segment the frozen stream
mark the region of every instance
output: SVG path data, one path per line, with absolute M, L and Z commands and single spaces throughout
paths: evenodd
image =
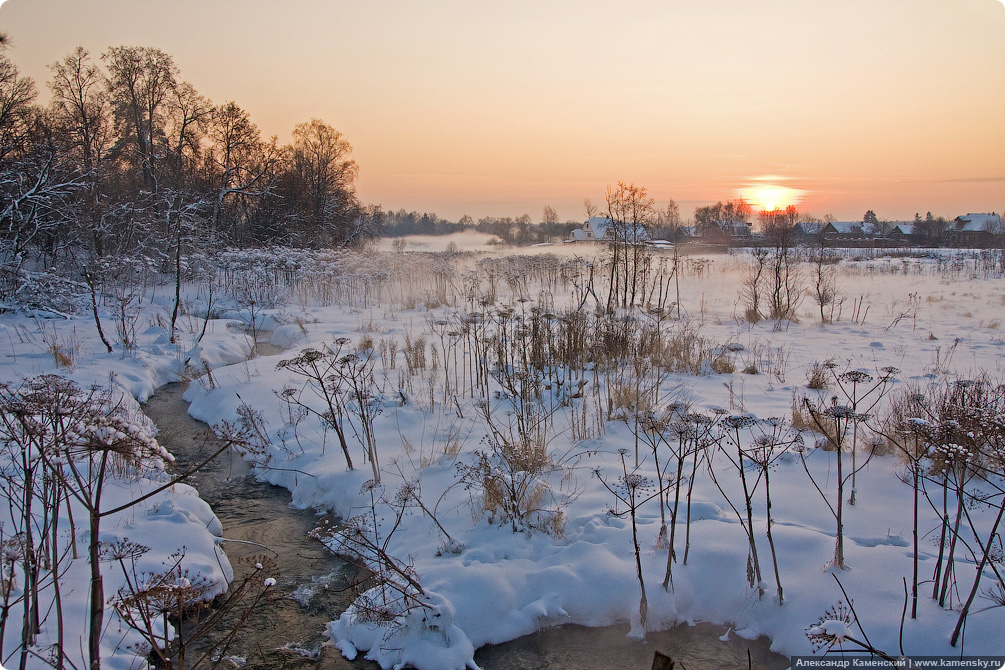
M 215 511 L 223 525 L 225 538 L 253 543 L 226 542 L 223 546 L 238 571 L 238 557 L 265 553 L 275 558 L 281 568 L 277 588 L 239 635 L 229 654 L 244 659 L 248 670 L 311 668 L 333 669 L 378 668 L 377 664 L 361 660 L 346 662 L 334 648 L 324 645 L 323 630 L 351 603 L 350 593 L 337 590 L 354 569 L 305 535 L 319 520 L 313 512 L 291 509 L 287 490 L 257 481 L 241 459 L 224 455 L 188 480 Z M 728 644 L 719 640 L 724 627 L 704 624 L 650 634 L 644 644 L 626 637 L 627 625 L 596 629 L 573 626 L 555 627 L 503 644 L 484 647 L 476 652 L 475 661 L 485 670 L 534 669 L 571 670 L 651 667 L 653 651 L 657 649 L 678 659 L 689 670 L 716 670 L 748 667 L 748 648 L 754 669 L 787 669 L 787 659 L 769 652 L 766 639 L 749 642 L 731 635 Z M 144 409 L 158 427 L 160 442 L 176 456 L 179 469 L 199 460 L 207 426 L 187 415 L 183 384 L 166 385 L 150 398 Z

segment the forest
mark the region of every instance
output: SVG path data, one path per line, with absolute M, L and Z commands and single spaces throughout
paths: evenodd
M 183 79 L 171 56 L 152 47 L 118 46 L 96 57 L 80 47 L 50 67 L 49 104 L 39 104 L 40 84 L 24 76 L 6 53 L 0 53 L 0 180 L 3 294 L 9 300 L 17 290 L 19 273 L 27 269 L 73 269 L 80 273 L 100 259 L 139 256 L 166 268 L 184 254 L 229 245 L 354 246 L 375 235 L 381 218 L 379 209 L 361 204 L 354 190 L 358 170 L 348 138 L 324 121 L 315 118 L 296 125 L 289 145 L 264 137 L 247 112 L 234 101 L 214 104 Z

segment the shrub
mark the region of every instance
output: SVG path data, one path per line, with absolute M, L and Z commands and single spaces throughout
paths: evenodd
M 561 536 L 563 519 L 562 508 L 571 501 L 553 490 L 548 480 L 553 473 L 565 474 L 566 464 L 554 461 L 548 452 L 546 437 L 533 425 L 525 428 L 520 423 L 515 431 L 510 427 L 504 432 L 493 423 L 487 404 L 483 403 L 480 408 L 490 434 L 485 438 L 490 450 L 478 452 L 474 463 L 456 465 L 460 480 L 468 491 L 477 490 L 481 492 L 481 511 L 490 515 L 490 522 L 509 523 L 513 532 L 537 530 Z
M 724 352 L 723 354 L 714 358 L 711 362 L 711 369 L 718 374 L 730 374 L 736 371 L 736 366 L 731 356 Z
M 405 345 L 403 351 L 405 359 L 407 374 L 411 376 L 422 370 L 426 370 L 426 340 L 424 336 L 413 336 L 406 332 L 405 335 Z
M 807 380 L 806 387 L 813 390 L 827 390 L 830 386 L 830 380 L 831 376 L 826 364 L 822 364 L 818 362 L 813 362 L 806 374 Z

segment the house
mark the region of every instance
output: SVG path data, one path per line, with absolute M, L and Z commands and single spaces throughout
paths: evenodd
M 797 240 L 808 240 L 816 237 L 821 234 L 825 223 L 813 221 L 806 221 L 804 222 L 797 222 L 794 229 L 794 234 Z
M 917 225 L 908 223 L 897 223 L 890 231 L 887 235 L 891 240 L 895 240 L 903 244 L 915 244 L 920 242 L 920 232 Z
M 606 217 L 596 216 L 590 218 L 581 229 L 573 229 L 568 242 L 617 242 L 635 244 L 646 244 L 651 241 L 648 231 L 640 224 L 625 224 L 617 223 Z
M 860 221 L 850 222 L 845 222 L 831 221 L 824 226 L 823 231 L 824 236 L 830 238 L 863 238 L 876 237 L 879 233 L 878 227 L 874 224 L 864 223 Z
M 731 239 L 738 238 L 749 238 L 752 234 L 750 224 L 742 221 L 732 221 L 728 222 L 720 223 L 720 228 L 727 237 Z
M 1000 242 L 1005 230 L 1001 216 L 995 213 L 970 213 L 956 217 L 953 223 L 954 227 L 950 232 L 951 238 L 956 245 L 961 246 L 981 248 L 992 246 L 996 239 Z

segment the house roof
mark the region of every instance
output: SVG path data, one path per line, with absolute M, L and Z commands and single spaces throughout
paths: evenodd
M 997 213 L 970 213 L 957 217 L 958 230 L 970 232 L 991 232 L 1001 228 L 1002 224 L 1002 219 Z
M 906 236 L 913 235 L 917 232 L 915 224 L 903 223 L 895 225 L 891 232 L 899 233 Z
M 612 220 L 606 217 L 594 216 L 589 219 L 584 227 L 584 231 L 587 227 L 592 230 L 597 240 L 603 238 L 612 222 Z
M 850 222 L 844 222 L 832 221 L 825 226 L 825 230 L 845 235 L 868 235 L 877 233 L 875 224 L 869 224 L 858 221 Z
M 584 231 L 587 226 L 592 230 L 594 235 L 597 240 L 603 239 L 613 227 L 614 223 L 610 218 L 606 217 L 596 216 L 589 219 L 584 227 Z M 621 228 L 618 234 L 619 237 L 628 242 L 646 242 L 650 240 L 649 232 L 641 225 L 635 225 L 633 231 L 630 223 Z
M 807 235 L 816 235 L 824 228 L 824 224 L 820 222 L 798 222 L 796 225 L 797 231 Z

